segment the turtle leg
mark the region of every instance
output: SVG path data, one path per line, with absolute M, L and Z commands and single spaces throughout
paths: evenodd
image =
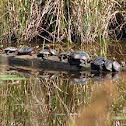
M 46 60 L 47 59 L 49 55 L 48 54 L 44 55 L 46 56 Z
M 62 60 L 62 56 L 58 56 L 58 57 L 60 60 L 61 62 Z
M 99 71 L 102 71 L 103 69 L 103 67 L 101 66 L 99 66 Z
M 80 64 L 78 64 L 76 65 L 78 69 L 82 69 L 81 68 Z
M 18 55 L 18 52 L 13 55 L 14 57 Z
M 42 55 L 42 59 L 46 59 L 46 56 L 44 55 Z
M 30 52 L 29 55 L 32 56 L 32 52 Z
M 85 60 L 80 59 L 81 64 L 86 64 Z
M 60 56 L 60 61 L 63 61 L 64 57 L 65 56 Z
M 48 55 L 44 54 L 42 57 L 42 59 L 47 59 Z
M 10 51 L 7 51 L 6 55 L 9 55 Z

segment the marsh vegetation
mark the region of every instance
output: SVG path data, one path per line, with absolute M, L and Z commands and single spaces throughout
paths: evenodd
M 121 73 L 117 74 L 117 78 L 115 78 L 109 74 L 103 79 L 101 75 L 95 78 L 94 79 L 91 75 L 89 79 L 86 74 L 78 75 L 78 74 L 57 72 L 30 70 L 23 71 L 19 68 L 13 69 L 8 66 L 0 66 L 0 125 L 27 125 L 32 126 L 45 125 L 66 125 L 70 126 L 87 125 L 109 126 L 126 125 L 126 84 L 125 73 Z M 96 52 L 99 56 L 104 56 L 111 60 L 116 60 L 120 63 L 126 60 L 125 42 L 126 38 L 126 0 L 82 0 L 84 1 L 76 0 L 18 0 L 0 0 L 0 45 L 7 46 L 16 46 L 18 47 L 22 44 L 35 47 L 39 45 L 40 48 L 44 48 L 44 45 L 49 44 L 54 48 L 61 51 L 63 50 L 67 51 L 70 47 L 76 50 L 85 50 L 93 59 Z
M 125 11 L 126 7 L 126 4 L 124 0 L 118 0 L 114 1 L 108 0 L 86 0 L 82 1 L 78 0 L 72 1 L 64 0 L 66 1 L 60 0 L 48 0 L 50 1 L 42 0 L 38 1 L 22 0 L 21 1 L 1 0 L 0 19 L 0 24 L 1 28 L 0 39 L 2 44 L 8 43 L 12 44 L 13 43 L 21 43 L 26 42 L 30 44 L 32 42 L 38 42 L 43 43 L 44 41 L 49 42 L 55 44 L 62 44 L 64 43 L 68 45 L 72 43 L 81 44 L 81 48 L 84 49 L 85 43 L 91 43 L 99 40 L 99 43 L 101 40 L 105 43 L 110 37 L 116 40 L 119 39 L 126 38 L 126 30 L 125 32 L 126 24 L 126 15 Z

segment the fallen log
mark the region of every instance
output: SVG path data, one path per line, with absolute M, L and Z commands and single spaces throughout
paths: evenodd
M 12 55 L 1 54 L 0 57 L 0 64 L 15 66 L 18 67 L 16 66 L 28 67 L 41 70 L 48 70 L 63 71 L 81 70 L 82 72 L 82 70 L 85 71 L 90 71 L 91 67 L 90 66 L 90 64 L 84 65 L 80 68 L 82 69 L 77 69 L 79 68 L 74 65 L 71 66 L 67 61 L 60 61 L 60 59 L 56 56 L 50 56 L 46 59 L 39 58 L 35 55 L 31 56 L 27 55 L 14 56 L 11 54 Z

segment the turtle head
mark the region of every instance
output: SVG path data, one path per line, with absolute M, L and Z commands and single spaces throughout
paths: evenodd
M 126 62 L 125 61 L 121 61 L 122 66 L 123 68 L 126 64 Z
M 121 66 L 117 61 L 113 61 L 113 68 L 115 72 L 117 71 L 121 71 Z
M 94 56 L 98 57 L 98 54 L 94 53 Z
M 87 63 L 91 63 L 92 61 L 92 59 L 88 59 L 87 62 Z

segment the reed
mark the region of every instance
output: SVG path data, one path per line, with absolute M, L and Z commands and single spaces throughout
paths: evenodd
M 97 42 L 101 41 L 99 37 L 99 30 L 102 37 L 103 41 L 104 39 L 105 38 L 109 38 L 108 33 L 108 28 L 110 20 L 112 16 L 119 8 L 120 11 L 124 10 L 125 6 L 125 2 L 105 0 L 86 0 L 82 1 L 76 0 L 74 2 L 70 0 L 71 1 L 65 0 L 66 1 L 61 0 L 61 1 L 57 0 L 51 1 L 53 0 L 45 1 L 29 1 L 31 0 L 20 1 L 12 0 L 14 1 L 8 0 L 1 0 L 0 19 L 0 28 L 1 26 L 0 40 L 2 44 L 7 43 L 14 43 L 12 42 L 22 43 L 26 41 L 29 43 L 35 40 L 36 40 L 37 36 L 41 36 L 41 42 L 42 44 L 45 38 L 46 42 L 50 42 L 54 44 L 57 43 L 61 44 L 61 43 L 65 42 L 68 46 L 74 42 L 75 43 L 80 43 L 82 47 L 83 46 L 87 43 L 95 42 L 97 38 Z M 123 13 L 122 14 L 124 17 Z

